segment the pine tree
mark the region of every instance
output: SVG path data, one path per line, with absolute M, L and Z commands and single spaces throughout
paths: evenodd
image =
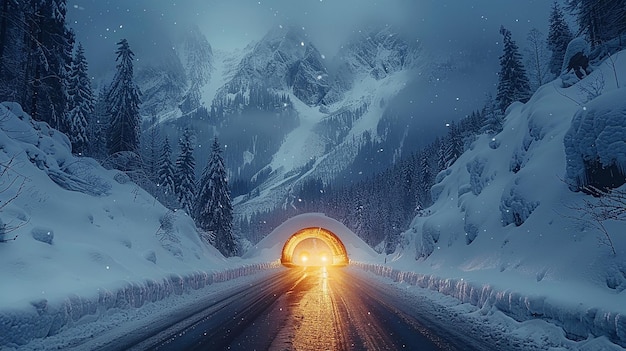
M 435 148 L 437 155 L 437 168 L 438 172 L 447 168 L 446 166 L 445 147 L 445 140 L 441 139 L 440 137 L 436 137 L 434 143 L 433 141 L 433 145 L 435 145 L 436 149 Z
M 176 161 L 175 178 L 175 188 L 178 202 L 183 210 L 184 210 L 190 215 L 193 208 L 195 196 L 195 159 L 193 155 L 193 137 L 192 132 L 187 128 L 183 133 L 183 137 L 179 140 L 180 154 Z
M 66 12 L 66 0 L 41 0 L 13 1 L 2 1 L 0 12 L 0 71 L 0 98 L 19 102 L 27 113 L 37 120 L 45 121 L 52 127 L 64 132 L 69 132 L 69 124 L 65 122 L 67 107 L 67 83 L 72 57 L 74 33 L 67 28 L 65 20 Z
M 626 30 L 626 0 L 568 0 L 568 10 L 577 17 L 577 21 L 581 32 L 585 34 L 592 46 L 597 46 L 607 42 L 623 34 Z M 620 39 L 620 44 L 624 44 Z
M 503 113 L 510 104 L 515 101 L 525 102 L 529 99 L 531 94 L 529 82 L 519 51 L 517 44 L 511 39 L 511 32 L 503 27 L 501 27 L 500 32 L 503 36 L 503 40 L 504 50 L 503 54 L 500 58 L 500 69 L 496 100 L 498 101 L 498 106 Z
M 195 201 L 194 212 L 194 218 L 198 226 L 208 232 L 215 236 L 215 246 L 224 256 L 229 257 L 237 255 L 237 248 L 233 234 L 233 211 L 226 171 L 221 153 L 222 151 L 218 142 L 217 138 L 214 138 L 210 159 L 202 174 L 199 184 L 199 191 Z
M 70 125 L 69 130 L 70 130 L 69 137 L 72 144 L 72 149 L 75 154 L 83 154 L 87 149 L 89 140 L 88 123 L 92 118 L 91 116 L 94 112 L 94 98 L 90 80 L 87 73 L 88 68 L 82 45 L 79 42 L 76 52 L 71 70 L 68 88 L 68 115 L 67 119 Z
M 117 43 L 118 47 L 116 52 L 117 56 L 117 71 L 111 86 L 108 90 L 107 95 L 107 111 L 111 119 L 108 135 L 107 143 L 109 154 L 113 154 L 123 151 L 128 151 L 137 153 L 139 149 L 139 138 L 140 118 L 139 107 L 141 94 L 139 88 L 134 81 L 133 64 L 134 53 L 132 52 L 126 39 L 122 39 Z
M 458 158 L 464 151 L 463 144 L 461 136 L 461 132 L 455 122 L 451 122 L 449 125 L 448 134 L 445 141 L 442 145 L 444 151 L 443 153 L 445 169 L 446 168 L 450 167 Z
M 2 0 L 2 5 L 0 11 L 0 62 L 4 61 L 4 56 L 5 50 L 7 46 L 9 34 L 9 29 L 12 25 L 18 13 L 13 2 L 8 0 Z
M 175 172 L 174 167 L 171 160 L 171 150 L 168 138 L 166 137 L 163 144 L 162 152 L 160 156 L 157 174 L 158 174 L 157 184 L 165 195 L 175 194 Z
M 494 135 L 500 133 L 503 128 L 503 116 L 499 109 L 496 106 L 491 94 L 487 95 L 487 100 L 481 114 L 483 115 L 484 121 L 482 126 L 480 130 L 481 133 L 486 133 L 490 135 Z
M 434 173 L 430 165 L 429 159 L 431 156 L 429 153 L 433 151 L 431 149 L 427 149 L 420 153 L 419 158 L 419 167 L 420 171 L 419 178 L 417 194 L 417 206 L 415 210 L 419 213 L 421 211 L 431 204 L 432 201 L 430 192 L 430 188 L 434 182 Z
M 92 157 L 99 160 L 103 160 L 108 156 L 107 149 L 107 140 L 108 128 L 110 119 L 107 111 L 106 92 L 105 88 L 101 87 L 94 105 L 94 112 L 90 115 L 90 119 L 88 122 L 88 135 L 87 139 L 89 140 L 87 151 L 88 156 Z
M 47 122 L 53 127 L 65 133 L 69 132 L 69 123 L 65 120 L 67 107 L 67 81 L 69 68 L 71 64 L 74 39 L 74 33 L 65 26 L 65 18 L 67 10 L 65 0 L 45 0 L 40 2 L 41 6 L 40 12 L 38 37 L 44 51 L 43 56 L 47 57 L 45 62 L 40 61 L 38 70 L 39 76 L 33 84 L 36 91 L 32 98 L 36 102 L 35 113 L 38 118 Z
M 158 183 L 158 173 L 160 157 L 161 157 L 160 150 L 161 139 L 160 126 L 156 114 L 153 114 L 151 118 L 150 124 L 147 129 L 143 134 L 142 143 L 142 157 L 146 174 L 151 182 Z
M 398 185 L 401 190 L 398 197 L 402 206 L 402 213 L 409 213 L 415 208 L 417 182 L 416 175 L 416 169 L 418 166 L 417 161 L 413 159 L 414 155 L 412 155 L 408 162 L 402 162 L 399 164 L 401 177 Z
M 24 99 L 24 90 L 26 83 L 24 79 L 25 71 L 24 63 L 26 54 L 25 25 L 17 25 L 25 22 L 25 5 L 24 3 L 7 0 L 3 0 L 0 11 L 0 101 L 15 101 L 20 103 L 25 108 Z
M 558 77 L 561 73 L 564 58 L 567 47 L 569 43 L 573 38 L 571 31 L 565 19 L 562 11 L 557 2 L 555 0 L 550 14 L 549 23 L 549 31 L 547 41 L 548 48 L 551 52 L 551 56 L 549 64 L 549 68 L 551 73 Z

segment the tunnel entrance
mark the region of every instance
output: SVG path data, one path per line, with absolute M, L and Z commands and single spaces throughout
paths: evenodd
M 349 263 L 348 255 L 345 247 L 339 237 L 329 230 L 319 227 L 308 227 L 300 230 L 290 236 L 283 246 L 281 257 L 281 263 L 285 266 L 290 267 L 308 265 L 321 265 L 344 266 Z M 303 248 L 298 245 L 310 242 L 313 239 L 321 241 L 321 245 L 312 244 L 308 247 Z

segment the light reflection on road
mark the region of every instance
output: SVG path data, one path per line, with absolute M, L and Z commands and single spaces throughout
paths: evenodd
M 450 349 L 434 343 L 417 330 L 414 321 L 409 321 L 410 318 L 384 301 L 378 299 L 377 292 L 348 274 L 344 268 L 332 267 L 302 267 L 302 274 L 309 277 L 294 289 L 295 296 L 289 307 L 289 316 L 280 333 L 283 337 L 280 344 L 274 343 L 270 349 L 289 350 L 395 350 L 399 349 L 434 350 Z
M 292 327 L 293 339 L 293 349 L 298 350 L 336 350 L 340 349 L 336 339 L 336 335 L 338 331 L 333 311 L 333 301 L 331 297 L 328 274 L 328 270 L 325 266 L 320 268 L 310 269 L 306 271 L 315 271 L 310 274 L 315 277 L 315 284 L 307 291 L 303 294 L 298 304 L 293 306 L 292 312 L 287 326 Z
M 167 351 L 190 350 L 317 350 L 396 350 L 401 349 L 427 351 L 436 350 L 456 350 L 398 307 L 394 296 L 387 294 L 385 289 L 373 284 L 357 274 L 348 267 L 313 267 L 309 266 L 284 270 L 271 279 L 250 285 L 233 295 L 217 302 L 204 312 L 202 318 L 174 334 L 164 332 L 162 336 L 156 335 L 162 342 L 152 349 Z

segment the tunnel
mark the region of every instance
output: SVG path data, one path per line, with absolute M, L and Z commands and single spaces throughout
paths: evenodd
M 367 262 L 377 259 L 378 255 L 372 248 L 342 223 L 322 213 L 305 213 L 297 215 L 286 220 L 275 228 L 260 241 L 246 251 L 242 256 L 252 262 L 266 262 L 270 261 L 290 267 L 298 266 L 299 260 L 294 254 L 298 255 L 298 249 L 304 245 L 305 241 L 315 240 L 322 246 L 327 247 L 328 253 L 328 264 L 339 266 L 346 265 L 352 262 Z
M 324 253 L 322 259 L 312 265 L 319 264 L 337 266 L 346 266 L 349 262 L 348 253 L 343 243 L 336 234 L 329 230 L 321 227 L 307 227 L 296 232 L 288 238 L 283 247 L 281 257 L 281 262 L 284 266 L 289 267 L 304 265 L 301 259 L 307 260 L 308 256 L 296 257 L 295 252 L 299 245 L 311 239 L 319 240 L 324 244 L 324 248 L 319 251 Z M 308 262 L 316 262 L 312 260 Z

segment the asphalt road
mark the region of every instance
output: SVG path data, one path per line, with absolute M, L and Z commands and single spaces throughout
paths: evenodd
M 430 326 L 415 314 L 415 309 L 393 296 L 393 289 L 386 289 L 384 285 L 371 283 L 364 275 L 351 268 L 334 268 L 309 267 L 277 270 L 276 274 L 254 283 L 234 288 L 209 298 L 208 307 L 199 312 L 176 321 L 170 321 L 173 325 L 161 328 L 155 335 L 144 336 L 142 341 L 135 344 L 130 350 L 322 350 L 473 350 L 466 341 L 461 341 L 450 332 Z M 404 312 L 411 310 L 411 315 Z

